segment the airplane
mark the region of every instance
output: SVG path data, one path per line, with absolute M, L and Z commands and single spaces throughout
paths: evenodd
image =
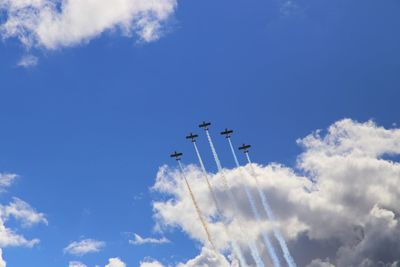
M 186 139 L 191 139 L 192 142 L 195 142 L 197 137 L 199 136 L 196 134 L 190 133 L 187 137 L 186 135 Z
M 252 145 L 247 145 L 243 144 L 243 145 L 239 147 L 239 150 L 244 150 L 245 153 L 248 153 L 250 151 L 248 150 L 251 146 Z
M 220 133 L 221 135 L 225 135 L 227 137 L 225 138 L 230 138 L 232 133 L 233 133 L 233 130 L 228 130 L 226 127 L 225 130 Z
M 180 160 L 182 155 L 184 154 L 176 151 L 169 156 L 176 159 L 176 160 Z
M 202 121 L 204 122 L 198 126 L 201 128 L 205 128 L 203 129 L 208 130 L 208 126 L 209 126 L 212 124 L 209 122 Z

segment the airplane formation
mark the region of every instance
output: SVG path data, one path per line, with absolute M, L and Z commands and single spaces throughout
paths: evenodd
M 183 155 L 183 153 L 175 151 L 169 156 L 177 160 L 181 160 L 181 158 Z M 226 138 L 230 138 L 233 132 L 233 130 L 228 130 L 230 129 L 225 128 L 225 130 L 220 133 L 222 135 L 226 137 Z M 186 136 L 186 140 L 187 139 L 191 140 L 191 142 L 196 142 L 196 138 L 198 138 L 198 135 L 191 132 L 190 134 Z M 209 130 L 209 126 L 211 126 L 211 122 L 207 122 L 203 121 L 199 126 L 199 128 L 202 128 L 206 130 Z M 250 153 L 248 149 L 252 146 L 250 145 L 243 144 L 237 149 L 242 150 L 246 153 Z
M 213 143 L 209 130 L 211 123 L 203 121 L 198 127 L 206 131 L 205 132 L 216 164 L 218 169 L 218 173 L 223 181 L 224 188 L 230 199 L 230 202 L 235 212 L 240 231 L 239 236 L 246 241 L 246 245 L 249 249 L 254 264 L 258 267 L 265 267 L 264 261 L 254 240 L 251 240 L 239 215 L 239 204 L 225 175 L 225 171 L 222 167 L 216 150 Z M 210 181 L 201 156 L 197 146 L 196 141 L 199 136 L 191 132 L 185 138 L 193 143 L 193 144 L 211 196 L 215 206 L 224 226 L 225 231 L 230 240 L 229 241 L 233 253 L 241 266 L 245 267 L 249 265 L 238 242 L 231 233 L 228 222 L 224 216 L 222 206 L 215 193 L 213 186 Z M 255 219 L 261 224 L 261 211 L 265 214 L 270 221 L 274 221 L 275 217 L 264 192 L 262 191 L 257 177 L 255 173 L 250 159 L 249 152 L 251 145 L 243 144 L 237 148 L 239 151 L 243 151 L 252 170 L 251 175 L 254 178 L 257 185 L 258 196 L 262 203 L 263 211 L 257 210 L 255 196 L 252 195 L 250 188 L 244 186 L 245 192 Z M 169 156 L 177 160 L 179 166 L 181 175 L 185 182 L 200 222 L 202 225 L 211 248 L 219 255 L 220 255 L 214 244 L 214 241 L 209 231 L 208 225 L 200 209 L 184 171 L 181 161 L 183 154 L 182 152 L 175 151 Z M 274 228 L 272 232 L 280 248 L 280 252 L 288 267 L 297 267 L 290 253 L 286 243 L 278 228 Z M 262 231 L 261 235 L 270 259 L 274 267 L 281 267 L 281 260 L 276 249 L 267 232 Z M 231 138 L 233 130 L 226 128 L 219 134 L 226 138 L 228 142 L 237 167 L 240 167 Z M 241 169 L 238 170 L 243 174 Z

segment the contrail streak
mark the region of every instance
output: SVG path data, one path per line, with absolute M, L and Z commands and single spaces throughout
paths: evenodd
M 237 243 L 232 237 L 232 235 L 229 230 L 224 219 L 223 218 L 223 213 L 221 207 L 221 206 L 218 201 L 214 190 L 208 178 L 208 175 L 206 170 L 201 156 L 195 141 L 194 140 L 193 144 L 204 176 L 210 193 L 217 210 L 218 214 L 221 218 L 224 226 L 225 231 L 231 243 L 234 253 L 237 257 L 242 267 L 247 267 L 247 265 L 240 247 Z
M 218 170 L 221 175 L 226 192 L 227 192 L 231 202 L 233 203 L 236 213 L 237 214 L 239 214 L 239 211 L 238 204 L 231 191 L 224 173 L 217 153 L 208 130 L 206 129 L 206 133 L 213 155 L 214 159 L 216 163 Z M 248 239 L 248 244 L 250 248 L 252 256 L 258 267 L 265 267 L 265 266 L 261 258 L 256 245 L 254 241 L 249 241 Z M 237 216 L 238 223 L 240 228 L 241 232 L 244 233 L 243 226 L 243 224 L 240 218 L 240 216 Z
M 248 152 L 245 152 L 246 157 L 252 171 L 252 175 L 254 178 L 256 182 L 256 186 L 264 208 L 267 215 L 270 220 L 274 222 L 275 221 L 275 217 L 271 207 L 270 206 L 266 196 L 262 190 L 256 175 Z M 285 259 L 289 267 L 295 267 L 297 266 L 287 246 L 286 242 L 283 237 L 279 230 L 274 226 L 273 228 L 273 232 L 276 239 L 277 239 L 280 246 L 283 252 L 284 256 Z
M 189 192 L 191 198 L 195 208 L 200 221 L 206 233 L 207 237 L 207 238 L 213 249 L 217 254 L 218 252 L 211 237 L 207 224 L 203 217 L 201 212 L 194 195 L 192 190 L 189 184 L 185 174 L 184 173 L 184 169 L 179 159 L 178 162 L 181 172 L 181 174 L 184 179 Z
M 220 216 L 222 215 L 220 206 L 213 188 L 208 178 L 207 172 L 204 165 L 203 161 L 197 146 L 195 142 L 193 142 L 194 147 L 199 161 L 201 167 L 203 172 L 203 174 L 206 180 L 207 185 L 212 197 L 213 201 L 216 206 L 218 212 Z
M 267 248 L 268 252 L 275 267 L 279 267 L 281 266 L 280 261 L 272 244 L 266 232 L 262 231 L 262 237 Z M 258 223 L 262 223 L 261 217 L 257 209 L 253 195 L 251 193 L 250 189 L 245 185 L 244 187 L 246 194 L 251 206 L 252 211 Z M 239 171 L 240 165 L 231 141 L 230 137 L 227 137 L 230 147 L 233 156 L 237 167 L 238 167 Z

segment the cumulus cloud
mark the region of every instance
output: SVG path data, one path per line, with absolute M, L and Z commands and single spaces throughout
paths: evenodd
M 129 240 L 129 243 L 136 245 L 151 244 L 161 244 L 168 243 L 171 241 L 164 237 L 157 239 L 158 238 L 153 238 L 147 237 L 149 238 L 144 238 L 137 234 L 134 234 L 134 238 L 133 240 Z
M 93 253 L 98 252 L 105 246 L 105 242 L 91 239 L 86 239 L 79 241 L 75 241 L 71 243 L 66 247 L 64 249 L 64 253 L 81 256 L 89 253 Z
M 193 259 L 192 259 L 185 263 L 181 263 L 176 266 L 179 267 L 227 267 L 232 266 L 239 267 L 239 265 L 235 264 L 233 265 L 229 264 L 227 260 L 221 254 L 217 254 L 212 250 L 209 249 L 205 247 L 204 246 L 200 254 L 201 255 L 199 255 Z
M 394 160 L 400 153 L 400 129 L 386 129 L 371 121 L 361 123 L 348 119 L 335 122 L 325 131 L 317 131 L 297 141 L 303 148 L 303 152 L 298 156 L 297 165 L 293 168 L 274 163 L 265 166 L 253 164 L 254 173 L 258 178 L 262 190 L 266 193 L 278 219 L 275 223 L 265 219 L 261 225 L 252 217 L 243 188 L 246 184 L 255 193 L 254 177 L 249 165 L 240 168 L 223 170 L 240 205 L 240 216 L 245 225 L 245 236 L 236 224 L 237 216 L 223 189 L 221 182 L 221 173 L 209 174 L 218 198 L 223 206 L 224 216 L 228 218 L 228 227 L 244 251 L 249 264 L 253 264 L 243 236 L 256 240 L 261 250 L 260 235 L 262 231 L 270 231 L 272 226 L 278 227 L 284 235 L 297 261 L 300 266 L 336 266 L 340 267 L 357 266 L 396 266 L 400 260 L 400 227 L 398 221 L 400 210 L 400 164 Z M 198 221 L 188 193 L 177 169 L 164 166 L 159 169 L 153 190 L 163 195 L 162 199 L 153 203 L 154 214 L 157 229 L 178 228 L 184 231 L 188 236 L 207 247 L 207 239 L 201 225 Z M 189 165 L 184 168 L 208 224 L 218 249 L 230 255 L 229 240 L 220 221 L 199 168 L 193 165 Z M 198 257 L 180 266 L 192 266 L 191 261 L 198 265 Z M 326 248 L 323 253 L 311 246 Z M 308 253 L 296 253 L 296 249 L 305 251 Z M 199 257 L 208 253 L 203 249 Z M 212 256 L 205 256 L 206 260 L 211 260 Z M 264 256 L 265 263 L 269 261 L 268 257 Z M 258 209 L 262 210 L 262 206 L 258 203 Z
M 179 263 L 175 265 L 178 267 L 232 267 L 239 267 L 238 263 L 234 261 L 231 265 L 222 254 L 218 254 L 209 248 L 203 247 L 201 253 L 193 259 L 188 260 L 186 263 Z M 149 260 L 140 262 L 140 267 L 167 267 L 158 261 L 154 260 Z
M 203 247 L 200 254 L 194 258 L 189 260 L 185 263 L 179 263 L 175 265 L 178 267 L 239 267 L 238 261 L 234 261 L 230 264 L 223 255 L 215 252 L 209 248 Z M 158 261 L 154 260 L 149 260 L 140 262 L 140 267 L 167 267 Z
M 118 258 L 110 258 L 108 264 L 104 267 L 126 267 L 126 264 Z
M 144 42 L 156 41 L 163 33 L 163 24 L 172 16 L 177 5 L 176 0 L 116 0 L 112 1 L 104 0 L 63 0 L 0 0 L 0 12 L 5 13 L 6 20 L 0 25 L 0 34 L 5 38 L 17 38 L 27 47 L 38 46 L 50 49 L 77 45 L 88 41 L 106 32 L 117 31 L 123 35 L 128 36 L 135 34 Z

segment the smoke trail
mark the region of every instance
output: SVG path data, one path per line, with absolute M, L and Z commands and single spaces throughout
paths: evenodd
M 264 193 L 261 189 L 259 182 L 256 175 L 248 152 L 246 152 L 246 157 L 252 171 L 252 175 L 254 178 L 256 182 L 258 193 L 262 201 L 262 204 L 268 217 L 271 221 L 275 221 L 275 217 L 273 212 Z M 278 241 L 283 252 L 284 256 L 285 259 L 289 267 L 295 267 L 297 266 L 287 246 L 286 242 L 283 237 L 279 230 L 274 226 L 273 231 L 275 237 Z
M 197 146 L 195 142 L 193 142 L 193 143 L 197 156 L 205 178 L 210 192 L 215 205 L 216 205 L 218 213 L 220 213 L 221 209 L 217 200 L 216 195 L 208 178 L 208 177 L 204 164 Z M 220 216 L 222 214 L 221 212 Z
M 202 225 L 206 233 L 207 237 L 208 240 L 215 252 L 218 253 L 215 246 L 210 234 L 206 221 L 204 220 L 201 212 L 193 193 L 191 188 L 189 184 L 185 174 L 184 175 L 184 170 L 180 161 L 179 159 L 178 162 L 181 172 L 181 174 L 184 179 L 189 192 L 191 198 L 196 210 L 197 214 Z
M 223 216 L 223 215 L 221 207 L 218 201 L 214 190 L 208 178 L 208 175 L 206 170 L 201 156 L 195 141 L 193 143 L 194 147 L 201 167 L 207 184 L 214 203 L 216 207 L 218 214 L 221 218 L 222 220 Z M 231 234 L 227 226 L 225 221 L 223 219 L 223 223 L 225 231 L 230 241 L 235 255 L 237 256 L 241 266 L 243 267 L 247 267 L 247 265 L 240 247 L 234 239 L 233 239 Z
M 208 130 L 206 129 L 206 133 L 213 155 L 214 159 L 216 163 L 218 170 L 221 175 L 225 189 L 230 199 L 234 206 L 234 208 L 237 214 L 239 214 L 239 210 L 237 202 L 233 195 L 231 191 L 224 173 L 217 153 Z M 266 267 L 261 259 L 261 258 L 256 245 L 254 241 L 249 241 L 248 239 L 248 244 L 250 248 L 252 256 L 258 267 Z M 240 218 L 240 216 L 237 217 L 239 227 L 242 233 L 244 233 L 243 226 L 243 224 Z
M 262 237 L 267 248 L 268 252 L 275 267 L 279 267 L 281 266 L 280 261 L 272 244 L 267 234 L 263 230 L 262 233 Z M 251 192 L 247 186 L 244 186 L 245 191 L 248 199 L 250 203 L 252 211 L 257 221 L 257 222 L 261 223 L 261 217 L 258 211 L 256 206 L 255 201 Z M 232 154 L 234 158 L 236 165 L 239 169 L 240 165 L 238 160 L 234 149 L 230 138 L 228 136 L 228 140 Z
M 206 132 L 209 143 L 213 154 L 214 159 L 216 163 L 217 167 L 219 171 L 222 171 L 222 166 L 219 159 L 218 155 L 215 148 L 211 137 L 208 130 L 206 128 Z

